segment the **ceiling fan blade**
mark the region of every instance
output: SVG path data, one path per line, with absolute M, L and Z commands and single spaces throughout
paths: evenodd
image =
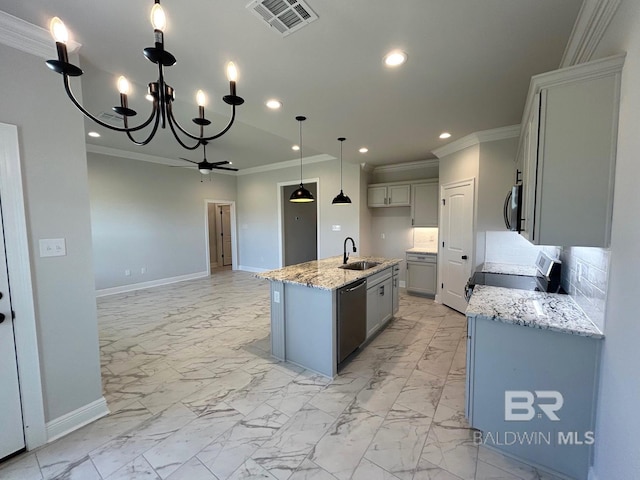
M 210 164 L 216 166 L 228 164 L 231 162 L 225 160 L 224 161 L 210 162 Z
M 234 171 L 238 171 L 238 169 L 237 168 L 227 167 L 214 166 L 216 165 L 212 166 L 213 169 L 223 170 Z
M 179 160 L 181 160 L 189 162 L 197 165 L 200 162 L 196 162 L 182 157 L 179 157 Z

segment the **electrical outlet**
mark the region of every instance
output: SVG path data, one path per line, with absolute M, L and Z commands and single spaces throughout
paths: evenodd
M 276 291 L 274 291 L 273 295 L 273 299 L 274 303 L 280 303 L 280 292 Z
M 335 232 L 341 231 L 341 225 L 332 225 L 332 231 L 337 231 Z
M 383 239 L 384 241 L 385 237 L 385 233 L 381 233 L 381 239 Z
M 141 274 L 145 274 L 146 272 L 146 267 L 142 267 L 140 272 Z
M 40 257 L 66 256 L 66 244 L 64 238 L 58 238 L 56 239 L 40 239 L 39 242 Z
M 126 277 L 127 276 L 131 276 L 131 271 L 130 269 L 126 269 L 124 273 Z

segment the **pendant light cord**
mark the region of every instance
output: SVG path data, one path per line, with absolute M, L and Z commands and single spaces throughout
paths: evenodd
M 340 156 L 341 176 L 340 174 L 341 182 L 341 193 L 343 190 L 343 141 L 340 141 Z
M 302 186 L 303 182 L 302 181 L 303 176 L 302 163 L 303 156 L 302 137 L 302 120 L 300 120 L 299 123 L 299 131 L 300 151 L 300 172 L 301 170 L 300 177 L 300 185 Z

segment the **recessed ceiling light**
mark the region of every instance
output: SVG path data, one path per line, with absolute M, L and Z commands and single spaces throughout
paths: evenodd
M 276 99 L 269 99 L 266 103 L 266 105 L 268 108 L 276 110 L 281 108 L 283 103 Z
M 447 139 L 451 137 L 451 134 L 447 132 L 444 132 L 439 135 L 440 140 L 441 139 Z
M 369 151 L 368 148 L 365 147 L 361 147 L 359 150 L 360 153 L 364 153 L 363 154 L 368 152 Z
M 101 136 L 98 132 L 93 131 L 89 131 L 91 132 L 88 132 L 88 136 L 95 138 L 97 138 Z
M 397 67 L 403 64 L 407 61 L 407 54 L 400 50 L 394 50 L 385 55 L 384 60 L 384 64 L 389 67 Z
M 300 147 L 297 145 L 293 145 L 291 148 L 293 149 L 291 150 L 298 151 L 300 150 Z

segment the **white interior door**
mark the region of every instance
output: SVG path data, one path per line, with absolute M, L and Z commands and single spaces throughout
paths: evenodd
M 15 343 L 9 285 L 5 252 L 4 234 L 1 221 L 3 215 L 0 211 L 0 460 L 24 448 L 25 444 L 22 412 L 20 396 Z
M 466 309 L 467 305 L 464 294 L 465 286 L 471 274 L 473 242 L 474 179 L 467 181 L 444 185 L 442 189 L 444 203 L 441 207 L 441 253 L 439 254 L 441 274 L 441 293 L 440 298 L 443 304 L 463 313 Z
M 232 264 L 232 250 L 231 227 L 230 205 L 220 205 L 221 225 L 221 233 L 220 231 L 222 250 L 222 265 L 227 266 Z

